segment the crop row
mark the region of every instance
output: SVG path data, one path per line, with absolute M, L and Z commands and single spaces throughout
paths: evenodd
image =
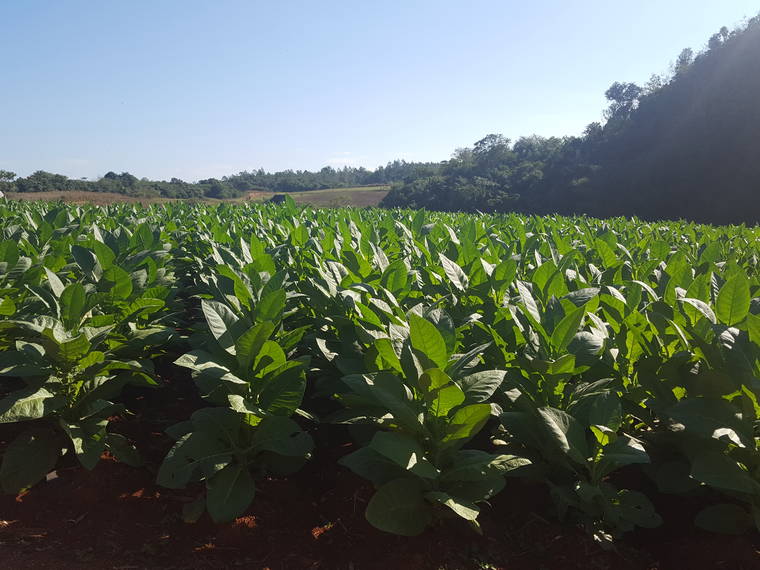
M 185 518 L 194 520 L 206 510 L 215 521 L 234 520 L 254 502 L 257 478 L 291 474 L 310 459 L 315 445 L 310 433 L 316 424 L 347 424 L 357 444 L 339 463 L 370 481 L 376 490 L 365 511 L 370 523 L 383 531 L 414 536 L 438 519 L 459 517 L 477 529 L 479 510 L 515 476 L 541 481 L 549 487 L 560 515 L 580 523 L 605 543 L 636 527 L 655 527 L 662 522 L 650 499 L 652 492 L 685 494 L 704 505 L 694 523 L 709 530 L 740 533 L 760 525 L 760 458 L 758 424 L 760 389 L 760 289 L 757 266 L 759 229 L 583 218 L 500 216 L 347 209 L 315 211 L 286 205 L 65 206 L 52 204 L 0 202 L 0 421 L 16 435 L 1 453 L 0 482 L 5 492 L 17 493 L 43 480 L 64 454 L 74 454 L 84 468 L 92 469 L 106 451 L 127 464 L 140 465 L 140 453 L 130 440 L 109 430 L 109 419 L 127 412 L 121 394 L 126 385 L 163 389 L 153 369 L 156 358 L 167 357 L 189 372 L 206 405 L 166 431 L 176 441 L 158 470 L 158 483 L 169 488 L 202 488 L 199 499 L 185 507 Z M 627 471 L 649 481 L 647 494 L 623 484 Z

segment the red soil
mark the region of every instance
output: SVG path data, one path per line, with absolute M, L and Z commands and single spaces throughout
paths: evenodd
M 215 525 L 205 516 L 196 524 L 183 523 L 180 518 L 182 503 L 194 499 L 192 492 L 169 492 L 154 485 L 152 474 L 143 469 L 133 469 L 106 458 L 92 473 L 75 467 L 60 471 L 57 479 L 37 486 L 25 496 L 0 500 L 0 511 L 5 522 L 0 523 L 0 559 L 8 569 L 62 569 L 87 568 L 120 569 L 165 568 L 305 568 L 346 569 L 479 568 L 641 568 L 613 553 L 603 552 L 578 532 L 548 522 L 537 516 L 525 515 L 521 504 L 518 519 L 502 520 L 493 515 L 484 518 L 485 538 L 454 522 L 413 539 L 390 536 L 371 528 L 363 518 L 363 509 L 372 490 L 351 474 L 337 467 L 332 473 L 308 469 L 290 480 L 263 480 L 250 513 L 231 524 Z M 517 491 L 512 498 L 517 501 L 523 493 Z M 500 501 L 510 503 L 509 494 Z
M 760 569 L 757 537 L 725 537 L 694 530 L 687 502 L 675 498 L 657 506 L 667 523 L 662 529 L 632 533 L 613 551 L 604 551 L 580 530 L 553 520 L 550 500 L 543 486 L 513 480 L 479 517 L 485 534 L 481 537 L 454 519 L 415 538 L 396 537 L 376 530 L 365 521 L 363 511 L 373 490 L 362 480 L 337 464 L 336 459 L 352 449 L 327 425 L 314 435 L 326 444 L 317 446 L 316 456 L 297 474 L 287 479 L 270 479 L 259 482 L 255 500 L 247 515 L 230 524 L 214 525 L 206 514 L 194 525 L 181 521 L 182 505 L 194 499 L 198 489 L 171 491 L 154 485 L 156 468 L 172 441 L 161 432 L 167 426 L 149 422 L 149 417 L 184 419 L 202 402 L 178 389 L 153 392 L 148 398 L 138 393 L 129 396 L 136 415 L 113 424 L 113 428 L 136 441 L 146 460 L 145 468 L 132 468 L 105 457 L 91 473 L 73 462 L 58 469 L 58 478 L 38 485 L 21 497 L 0 496 L 0 569 L 101 569 L 138 570 L 150 568 L 179 569 L 245 568 L 260 569 L 396 569 L 507 569 L 606 569 L 625 570 Z M 0 439 L 6 441 L 10 434 L 3 432 Z

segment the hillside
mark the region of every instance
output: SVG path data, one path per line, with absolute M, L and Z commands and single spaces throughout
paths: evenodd
M 645 217 L 679 217 L 716 223 L 760 221 L 760 162 L 757 158 L 760 147 L 760 25 L 757 20 L 742 31 L 730 35 L 725 29 L 710 40 L 710 49 L 676 71 L 674 79 L 650 95 L 643 95 L 638 100 L 638 106 L 618 132 L 612 132 L 599 152 L 600 173 L 595 182 L 594 205 L 588 204 L 589 211 L 602 215 L 635 214 Z M 611 198 L 610 203 L 600 206 L 600 199 Z
M 707 48 L 695 57 L 692 49 L 683 50 L 668 77 L 653 76 L 646 86 L 615 82 L 605 94 L 609 102 L 604 124 L 590 123 L 582 137 L 551 138 L 523 137 L 514 142 L 499 135 L 490 135 L 474 144 L 474 148 L 459 149 L 438 175 L 397 184 L 382 203 L 389 207 L 422 207 L 430 209 L 476 211 L 518 211 L 526 213 L 585 213 L 603 217 L 616 215 L 637 216 L 648 219 L 685 219 L 715 223 L 760 222 L 760 162 L 756 159 L 760 141 L 760 18 L 755 18 L 733 33 L 724 28 L 710 39 Z

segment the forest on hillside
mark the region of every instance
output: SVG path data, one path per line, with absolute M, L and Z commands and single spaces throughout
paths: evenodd
M 261 169 L 189 183 L 176 178 L 166 181 L 141 179 L 127 172 L 110 172 L 98 180 L 74 179 L 40 170 L 22 179 L 7 171 L 0 171 L 1 191 L 30 192 L 77 190 L 111 192 L 140 197 L 199 198 L 232 198 L 254 190 L 289 192 L 382 184 L 394 185 L 380 206 L 422 208 L 434 210 L 578 214 L 601 216 L 636 216 L 646 219 L 685 219 L 713 223 L 755 223 L 760 221 L 760 160 L 756 159 L 760 148 L 760 15 L 733 31 L 723 28 L 711 37 L 704 50 L 696 53 L 691 48 L 683 49 L 667 75 L 653 75 L 646 85 L 616 81 L 605 93 L 609 103 L 602 122 L 590 123 L 581 136 L 559 137 L 526 136 L 513 141 L 500 134 L 489 134 L 471 147 L 457 149 L 449 160 L 438 163 L 416 163 L 397 160 L 371 171 L 363 167 L 323 168 L 318 171 L 292 170 L 270 173 Z
M 381 203 L 385 206 L 472 211 L 514 211 L 539 214 L 588 214 L 603 217 L 623 215 L 652 219 L 685 219 L 714 223 L 757 223 L 760 218 L 760 16 L 734 31 L 723 28 L 709 39 L 706 49 L 696 55 L 692 49 L 683 49 L 668 76 L 653 75 L 646 85 L 616 82 L 605 92 L 610 106 L 604 111 L 605 123 L 590 123 L 581 137 L 549 138 L 531 136 L 512 141 L 494 133 L 475 143 L 472 148 L 458 149 L 437 175 L 398 183 Z

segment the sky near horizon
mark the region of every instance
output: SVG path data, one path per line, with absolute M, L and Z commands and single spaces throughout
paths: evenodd
M 318 169 L 326 165 L 375 167 L 397 158 L 415 161 L 437 161 L 493 132 L 515 139 L 523 135 L 576 135 L 602 115 L 605 91 L 614 80 L 645 83 L 652 73 L 663 73 L 685 46 L 700 50 L 722 25 L 731 28 L 760 12 L 758 0 L 635 0 L 623 3 L 604 0 L 491 0 L 285 1 L 223 0 L 131 0 L 125 3 L 72 0 L 0 0 L 0 168 L 25 176 L 39 169 L 92 180 L 111 170 L 154 179 L 177 177 L 190 181 L 251 170 Z

